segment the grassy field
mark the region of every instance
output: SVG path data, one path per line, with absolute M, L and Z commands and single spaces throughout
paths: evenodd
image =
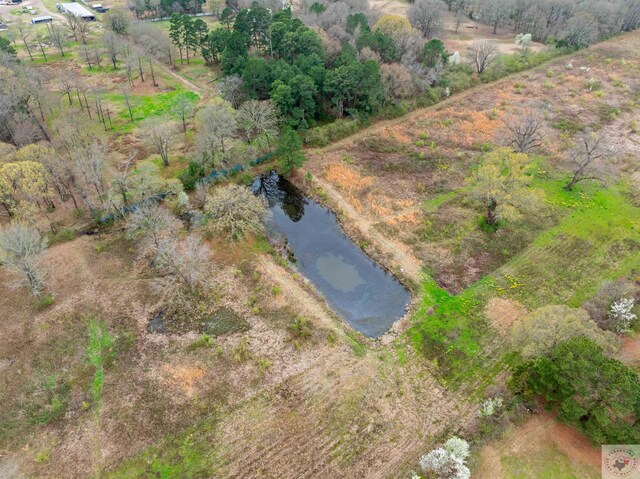
M 395 340 L 393 360 L 381 351 L 379 359 L 364 349 L 351 359 L 360 368 L 377 361 L 385 375 L 366 376 L 399 381 L 399 372 L 415 366 L 415 354 L 425 354 L 439 372 L 436 381 L 466 397 L 467 407 L 472 408 L 507 367 L 510 359 L 484 313 L 490 298 L 514 299 L 528 308 L 555 302 L 579 306 L 603 280 L 637 273 L 640 238 L 637 223 L 640 209 L 632 204 L 624 180 L 605 188 L 585 182 L 571 192 L 562 190 L 566 175 L 553 164 L 553 155 L 548 152 L 538 159 L 534 185 L 545 192 L 545 204 L 539 215 L 500 233 L 499 250 L 474 280 L 465 280 L 451 292 L 439 284 L 438 273 L 421 281 L 420 299 L 409 325 L 409 333 Z M 465 238 L 479 238 L 483 246 L 497 238 L 478 231 L 477 214 L 467 213 L 475 207 L 466 201 L 463 183 L 464 171 L 473 165 L 473 156 L 491 147 L 496 129 L 490 114 L 481 113 L 471 125 L 458 117 L 454 99 L 451 104 L 411 115 L 411 119 L 374 127 L 358 136 L 313 154 L 307 168 L 319 181 L 316 192 L 326 197 L 348 228 L 350 207 L 367 218 L 377 216 L 371 227 L 381 232 L 394 245 L 389 235 L 404 227 L 419 232 L 430 218 L 454 217 L 458 223 L 426 238 L 448 247 L 465 244 Z M 219 471 L 220 477 L 230 475 L 239 453 L 228 424 L 236 424 L 244 416 L 260 431 L 273 431 L 274 424 L 265 415 L 272 414 L 287 427 L 295 428 L 300 414 L 317 414 L 317 396 L 305 393 L 303 401 L 283 412 L 277 397 L 262 396 L 166 439 L 132 459 L 109 477 L 139 477 L 154 471 L 178 469 L 184 477 L 198 477 L 202 470 Z M 578 453 L 540 440 L 535 451 L 505 450 L 499 457 L 501 477 L 510 478 L 546 477 L 577 478 L 598 477 L 594 463 L 581 463 Z M 372 450 L 379 450 L 396 426 L 389 426 L 370 436 L 367 446 L 356 445 L 343 429 L 338 444 L 347 444 L 354 453 L 331 455 L 323 470 L 346 472 Z M 532 90 L 539 76 L 549 77 L 548 69 L 562 70 L 559 61 L 538 73 L 528 73 L 507 82 L 507 86 L 490 87 L 460 99 L 468 109 L 470 101 L 479 101 L 484 111 L 492 112 L 493 106 L 486 101 L 496 90 L 509 92 L 509 86 L 517 82 Z M 372 414 L 371 400 L 361 389 L 346 403 L 334 398 L 331 407 L 338 408 L 317 425 L 326 431 L 328 417 L 341 417 L 341 422 L 358 423 L 357 408 Z M 404 257 L 385 252 L 386 244 L 372 238 L 368 252 L 392 268 L 402 268 Z M 610 53 L 606 44 L 602 49 L 578 54 L 573 61 L 596 62 Z M 405 163 L 415 149 L 426 151 L 426 170 Z M 267 438 L 259 431 L 249 441 L 252 453 L 260 454 Z M 421 245 L 402 233 L 400 247 L 419 252 Z M 256 470 L 283 470 L 272 458 L 255 464 Z M 524 229 L 528 240 L 522 249 L 512 245 L 523 238 L 516 229 Z M 395 466 L 395 471 L 409 471 L 412 461 L 403 461 Z M 415 386 L 396 386 L 396 400 Z M 308 370 L 293 382 L 309 380 L 315 374 Z M 515 429 L 512 437 L 526 438 L 525 430 Z M 225 445 L 222 449 L 203 446 L 212 442 Z M 425 371 L 414 373 L 423 380 L 430 374 Z M 314 431 L 309 437 L 324 437 L 325 432 Z M 384 174 L 385 181 L 376 182 L 369 179 Z M 399 195 L 416 194 L 412 198 L 391 196 L 392 191 Z M 431 409 L 437 403 L 426 399 Z M 423 185 L 440 184 L 436 189 Z M 364 198 L 377 198 L 367 204 Z M 277 444 L 284 440 L 275 434 Z M 403 424 L 397 417 L 392 424 Z M 286 445 L 295 439 L 289 435 Z

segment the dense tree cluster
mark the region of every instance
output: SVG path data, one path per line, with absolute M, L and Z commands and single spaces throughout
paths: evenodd
M 616 351 L 617 343 L 615 336 L 611 333 L 603 330 L 590 318 L 588 313 L 582 309 L 576 309 L 561 305 L 548 305 L 537 309 L 518 321 L 513 328 L 511 339 L 512 345 L 526 360 L 552 352 L 557 345 L 573 337 L 584 336 L 608 352 Z
M 525 363 L 515 371 L 512 386 L 513 391 L 524 396 L 542 395 L 550 406 L 557 408 L 559 419 L 577 428 L 598 444 L 632 444 L 640 441 L 640 379 L 635 371 L 616 360 L 610 358 L 603 354 L 602 348 L 586 337 L 580 336 L 568 340 L 558 345 L 548 354 Z
M 330 34 L 322 30 L 309 28 L 298 18 L 294 18 L 290 9 L 280 10 L 274 13 L 254 2 L 249 9 L 239 10 L 233 20 L 232 28 L 218 28 L 207 32 L 201 20 L 186 15 L 174 14 L 171 19 L 171 39 L 187 62 L 197 49 L 209 64 L 218 64 L 227 76 L 227 84 L 234 78 L 240 78 L 243 96 L 256 100 L 271 100 L 291 127 L 305 129 L 329 115 L 337 116 L 372 113 L 379 109 L 386 101 L 409 96 L 415 91 L 416 74 L 424 74 L 421 37 L 404 18 L 383 17 L 370 27 L 368 17 L 362 12 L 348 13 L 344 21 L 344 30 Z M 400 62 L 407 57 L 420 68 L 413 72 Z M 232 96 L 238 92 L 237 87 L 228 92 L 223 90 L 223 96 L 233 104 Z M 430 56 L 431 67 L 440 62 L 443 52 L 439 52 L 436 59 Z M 231 26 L 231 12 L 224 11 L 225 19 Z M 338 41 L 335 36 L 347 38 L 351 41 Z M 327 11 L 316 6 L 312 11 Z

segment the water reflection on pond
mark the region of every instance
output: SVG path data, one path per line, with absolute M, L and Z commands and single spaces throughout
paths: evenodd
M 251 190 L 267 199 L 272 214 L 266 225 L 270 240 L 282 242 L 286 239 L 288 247 L 295 258 L 297 268 L 317 287 L 337 313 L 355 329 L 370 337 L 377 337 L 385 333 L 391 325 L 405 314 L 405 307 L 410 300 L 409 292 L 390 274 L 373 261 L 345 235 L 333 214 L 313 201 L 305 197 L 286 180 L 273 172 L 255 178 Z

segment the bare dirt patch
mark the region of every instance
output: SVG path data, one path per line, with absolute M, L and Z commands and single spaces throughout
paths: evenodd
M 485 314 L 491 323 L 497 330 L 506 335 L 515 321 L 516 321 L 528 313 L 527 309 L 520 303 L 514 300 L 495 297 L 489 300 L 485 308 Z
M 621 347 L 618 353 L 618 359 L 630 366 L 636 369 L 640 370 L 640 335 L 636 334 L 632 336 L 626 336 L 623 338 Z
M 162 375 L 160 379 L 161 383 L 166 387 L 183 395 L 187 398 L 192 398 L 197 391 L 200 384 L 205 376 L 205 371 L 200 367 L 192 365 L 183 365 L 167 364 L 162 367 Z
M 520 477 L 527 478 L 537 478 L 549 473 L 540 462 L 550 461 L 550 467 L 554 461 L 559 468 L 554 469 L 555 479 L 562 479 L 572 477 L 583 479 L 594 479 L 600 476 L 600 450 L 592 445 L 587 438 L 568 426 L 558 423 L 553 415 L 546 412 L 529 419 L 521 425 L 506 433 L 505 437 L 484 447 L 480 453 L 479 462 L 473 477 L 477 479 L 509 479 L 513 477 L 508 471 L 504 461 L 508 459 L 510 463 L 519 463 Z M 570 471 L 570 476 L 561 475 L 566 470 Z M 566 466 L 562 469 L 561 464 Z

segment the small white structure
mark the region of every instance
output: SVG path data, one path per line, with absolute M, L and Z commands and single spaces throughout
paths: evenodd
M 60 3 L 56 4 L 57 9 L 61 12 L 70 14 L 88 21 L 92 21 L 96 19 L 94 14 L 78 3 L 73 2 L 71 3 Z

